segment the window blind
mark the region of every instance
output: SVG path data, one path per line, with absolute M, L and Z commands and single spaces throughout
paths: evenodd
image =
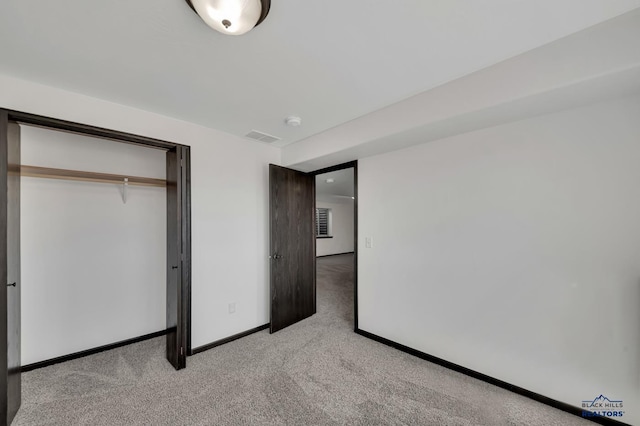
M 316 208 L 316 236 L 320 237 L 323 236 L 330 236 L 329 222 L 329 218 L 330 208 Z

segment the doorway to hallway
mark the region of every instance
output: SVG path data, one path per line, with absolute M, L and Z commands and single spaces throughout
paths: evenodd
M 316 193 L 315 206 L 316 254 L 316 274 L 318 298 L 318 314 L 334 315 L 336 321 L 343 321 L 355 330 L 357 325 L 356 287 L 357 266 L 357 164 L 353 162 L 314 172 Z

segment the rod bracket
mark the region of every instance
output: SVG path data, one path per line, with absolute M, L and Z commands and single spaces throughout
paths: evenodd
M 123 180 L 123 194 L 122 192 L 123 203 L 125 203 L 126 205 L 127 199 L 127 193 L 128 189 L 129 179 L 125 177 Z

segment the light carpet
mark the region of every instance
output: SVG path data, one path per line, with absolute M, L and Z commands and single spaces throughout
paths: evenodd
M 186 370 L 175 371 L 164 358 L 164 338 L 158 338 L 23 374 L 23 404 L 15 420 L 14 425 L 381 425 L 574 425 L 593 423 L 510 392 L 422 360 L 353 333 L 353 255 L 319 258 L 317 277 L 318 314 L 272 335 L 266 330 L 188 358 Z

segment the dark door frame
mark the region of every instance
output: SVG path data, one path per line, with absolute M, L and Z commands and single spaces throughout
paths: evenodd
M 311 175 L 315 176 L 326 173 L 350 168 L 354 169 L 354 239 L 354 331 L 358 330 L 358 279 L 358 160 L 352 161 L 325 168 L 310 172 Z M 317 258 L 314 258 L 314 263 L 317 263 Z M 314 200 L 314 210 L 315 208 L 315 198 Z
M 0 276 L 4 277 L 6 285 L 0 293 L 0 304 L 4 309 L 0 318 L 0 335 L 6 336 L 5 345 L 0 352 L 0 384 L 2 391 L 2 398 L 0 402 L 0 424 L 10 424 L 15 416 L 21 404 L 21 394 L 20 347 L 21 343 L 20 328 L 21 324 L 20 313 L 20 295 L 21 291 L 20 278 L 20 181 L 19 173 L 20 155 L 20 131 L 19 126 L 8 121 L 6 112 L 0 111 L 0 189 L 0 205 L 4 206 L 0 211 Z
M 191 353 L 191 217 L 191 193 L 190 146 L 104 128 L 18 111 L 0 108 L 0 118 L 14 122 L 96 137 L 120 143 L 124 143 L 182 153 L 182 189 L 179 196 L 179 202 L 182 207 L 178 219 L 180 221 L 183 246 L 182 251 L 183 256 L 181 272 L 181 298 L 178 302 L 182 312 L 179 312 L 178 337 L 186 345 L 181 354 L 182 362 L 176 368 L 185 368 L 184 358 Z M 6 338 L 0 338 L 0 351 L 4 351 L 6 347 Z M 4 127 L 0 125 L 0 131 L 6 131 Z M 167 265 L 167 270 L 170 271 L 171 265 Z M 6 205 L 0 208 L 6 210 Z M 6 394 L 0 396 L 6 398 Z

